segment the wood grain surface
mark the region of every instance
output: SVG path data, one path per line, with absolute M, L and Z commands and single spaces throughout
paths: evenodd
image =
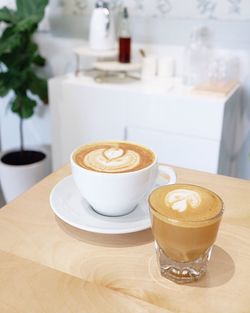
M 123 294 L 93 283 L 87 282 L 82 280 L 19 257 L 0 251 L 0 279 L 1 283 L 0 294 L 0 312 L 4 313 L 23 312 L 53 313 L 58 312 L 63 313 L 102 312 L 106 313 L 113 312 L 114 308 L 119 312 L 129 313 L 130 312 L 165 312 L 165 311 L 151 304 L 127 296 Z
M 0 260 L 1 272 L 1 281 L 13 276 L 11 266 L 15 267 L 21 278 L 0 288 L 0 298 L 3 305 L 6 296 L 13 297 L 13 310 L 8 307 L 0 312 L 19 312 L 18 304 L 22 309 L 26 298 L 34 288 L 36 295 L 32 301 L 34 308 L 28 312 L 92 312 L 149 312 L 222 313 L 250 313 L 250 273 L 249 269 L 250 259 L 250 182 L 238 179 L 184 169 L 176 168 L 178 182 L 198 184 L 217 192 L 225 202 L 225 212 L 207 274 L 198 282 L 186 285 L 178 285 L 160 276 L 156 261 L 152 237 L 150 229 L 132 234 L 116 235 L 101 235 L 78 230 L 66 224 L 54 216 L 49 204 L 49 194 L 54 185 L 70 173 L 69 167 L 65 166 L 42 181 L 30 190 L 0 210 L 0 248 L 2 252 Z M 39 303 L 46 301 L 53 309 L 39 310 Z M 62 282 L 62 301 L 56 291 Z M 64 301 L 69 309 L 58 310 Z M 20 287 L 25 289 L 23 297 L 17 292 Z M 46 297 L 46 286 L 50 291 Z M 107 301 L 108 309 L 103 308 Z M 80 298 L 86 299 L 78 304 Z

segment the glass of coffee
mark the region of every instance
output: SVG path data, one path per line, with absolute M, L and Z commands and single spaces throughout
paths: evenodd
M 212 247 L 216 239 L 219 226 L 223 213 L 223 202 L 219 196 L 213 192 L 200 186 L 185 184 L 173 184 L 160 187 L 152 191 L 149 197 L 149 202 L 152 226 L 152 230 L 155 242 L 156 253 L 162 277 L 163 276 L 178 283 L 182 283 L 191 282 L 200 279 L 206 271 L 207 265 L 210 258 Z
M 142 145 L 136 143 L 125 141 L 102 141 L 81 146 L 74 150 L 71 155 L 71 166 L 73 178 L 77 187 L 82 195 L 96 212 L 106 216 L 119 216 L 127 214 L 132 211 L 149 192 L 152 188 L 160 171 L 167 175 L 169 183 L 173 183 L 177 180 L 174 170 L 165 166 L 160 168 L 157 162 L 157 156 L 152 150 Z

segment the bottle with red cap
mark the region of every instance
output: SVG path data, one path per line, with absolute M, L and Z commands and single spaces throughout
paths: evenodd
M 129 18 L 128 11 L 126 7 L 124 7 L 122 15 L 122 18 L 120 22 L 119 37 L 119 62 L 122 63 L 130 63 L 131 59 L 131 38 L 129 26 Z

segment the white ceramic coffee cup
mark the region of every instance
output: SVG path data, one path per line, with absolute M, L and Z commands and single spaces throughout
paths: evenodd
M 162 172 L 162 176 L 166 176 L 170 178 L 164 182 L 166 183 L 176 183 L 176 174 L 172 168 L 165 166 L 159 166 L 157 162 L 157 156 L 153 151 L 147 148 L 146 149 L 151 151 L 154 156 L 154 161 L 147 167 L 135 171 L 120 173 L 110 173 L 98 172 L 84 168 L 77 164 L 74 158 L 75 153 L 85 146 L 83 145 L 73 151 L 70 158 L 71 164 L 71 168 L 74 181 L 81 194 L 88 202 L 94 210 L 103 215 L 110 216 L 119 216 L 127 214 L 133 210 L 140 202 L 146 194 L 150 192 L 155 183 L 160 171 Z

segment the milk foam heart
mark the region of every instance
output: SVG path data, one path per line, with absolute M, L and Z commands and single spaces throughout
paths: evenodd
M 124 150 L 122 149 L 111 148 L 104 151 L 104 156 L 108 159 L 110 160 L 113 159 L 121 157 L 124 153 Z
M 178 189 L 177 189 L 168 193 L 165 197 L 165 204 L 170 207 L 174 210 L 180 212 L 184 212 L 189 206 L 192 208 L 196 208 L 200 206 L 201 200 L 200 194 L 192 190 Z

